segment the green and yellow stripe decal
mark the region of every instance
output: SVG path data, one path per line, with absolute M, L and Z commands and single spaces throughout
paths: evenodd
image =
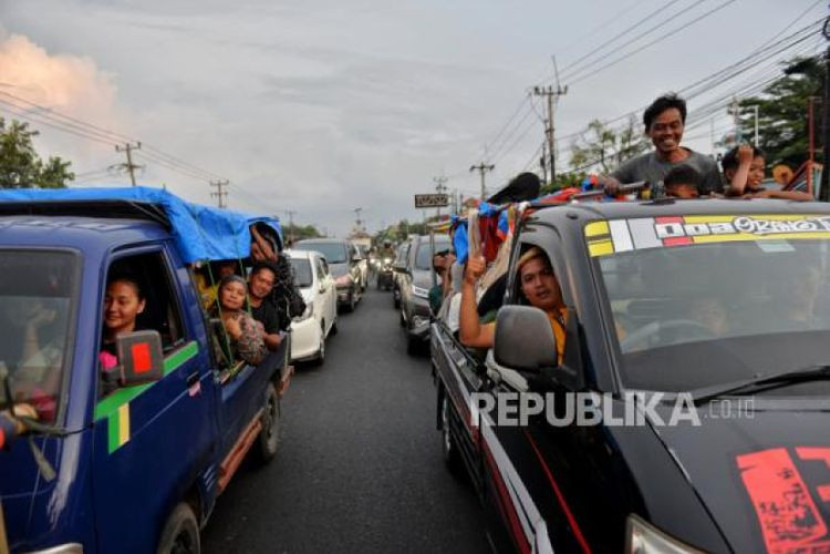
M 112 414 L 108 417 L 108 452 L 112 453 L 130 440 L 130 405 L 127 403 L 122 405 Z
M 111 454 L 130 440 L 131 431 L 130 416 L 130 402 L 152 387 L 156 383 L 148 383 L 119 389 L 97 403 L 94 412 L 94 422 L 108 419 L 108 450 Z M 165 358 L 163 372 L 165 377 L 198 354 L 198 345 L 197 341 L 192 341 Z

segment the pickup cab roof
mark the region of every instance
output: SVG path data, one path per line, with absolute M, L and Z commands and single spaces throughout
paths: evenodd
M 609 202 L 605 203 L 595 202 L 558 204 L 539 208 L 533 215 L 541 221 L 551 221 L 564 217 L 573 220 L 621 219 L 674 216 L 707 215 L 767 214 L 771 213 L 786 214 L 830 214 L 830 204 L 818 202 L 798 202 L 786 200 L 770 199 L 707 199 L 679 200 L 668 199 L 656 201 L 628 202 Z

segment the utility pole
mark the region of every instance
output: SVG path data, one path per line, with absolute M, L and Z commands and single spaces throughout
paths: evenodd
M 479 165 L 472 165 L 470 168 L 470 173 L 477 170 L 480 174 L 481 184 L 481 199 L 484 200 L 486 196 L 485 177 L 485 173 L 489 171 L 493 171 L 496 165 L 492 164 L 486 164 L 482 161 Z
M 742 136 L 741 137 L 740 122 L 740 105 L 737 96 L 734 96 L 731 104 L 728 110 L 729 115 L 733 115 L 734 131 L 734 138 L 736 146 L 740 144 Z
M 141 142 L 137 142 L 135 143 L 125 143 L 124 146 L 118 145 L 114 147 L 117 152 L 125 152 L 127 160 L 126 164 L 121 164 L 118 166 L 124 168 L 129 172 L 131 180 L 132 186 L 136 186 L 136 182 L 134 173 L 135 169 L 139 169 L 141 166 L 134 164 L 132 160 L 132 151 L 137 150 L 141 148 Z
M 712 158 L 716 160 L 715 132 L 714 121 L 714 117 L 710 119 L 710 134 L 711 154 Z
M 353 210 L 356 214 L 356 230 L 360 230 L 362 222 L 360 218 L 360 215 L 363 209 L 359 207 Z
M 809 156 L 807 178 L 808 193 L 814 194 L 813 171 L 815 156 L 815 148 L 814 105 L 814 101 L 821 97 L 811 96 L 808 99 L 808 152 Z
M 755 105 L 750 106 L 754 111 L 754 145 L 756 148 L 759 147 L 759 105 L 755 104 Z
M 558 85 L 555 88 L 552 86 L 545 87 L 541 86 L 535 86 L 532 91 L 535 96 L 545 96 L 547 100 L 547 104 L 548 116 L 546 122 L 546 133 L 548 145 L 549 163 L 551 182 L 555 181 L 555 165 L 554 110 L 554 100 L 568 93 L 568 86 L 562 87 Z
M 436 190 L 439 194 L 443 194 L 447 189 L 445 184 L 449 179 L 443 175 L 439 177 L 434 177 L 433 180 L 436 184 Z M 437 218 L 440 219 L 440 206 L 437 209 Z
M 209 183 L 211 187 L 216 187 L 218 192 L 210 192 L 211 197 L 216 197 L 218 200 L 218 206 L 221 210 L 227 207 L 226 200 L 229 193 L 223 189 L 229 185 L 229 180 L 220 180 L 216 181 L 212 181 Z
M 289 241 L 293 246 L 294 238 L 294 231 L 293 216 L 297 211 L 291 210 L 285 210 L 289 217 Z
M 827 202 L 830 201 L 830 173 L 827 172 L 830 170 L 830 48 L 829 46 L 825 56 L 825 71 L 824 94 L 822 110 L 823 112 L 823 127 L 822 131 L 823 147 L 823 157 L 822 161 L 823 165 L 820 182 L 819 200 Z M 830 40 L 830 17 L 826 17 L 822 31 L 823 35 L 826 40 Z

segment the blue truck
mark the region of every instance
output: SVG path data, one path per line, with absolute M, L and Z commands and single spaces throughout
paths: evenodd
M 249 224 L 268 224 L 279 238 L 278 221 L 188 204 L 162 190 L 137 188 L 130 189 L 41 191 L 3 191 L 0 195 L 0 374 L 14 401 L 34 405 L 40 417 L 34 433 L 18 439 L 0 454 L 0 525 L 11 552 L 87 553 L 92 552 L 200 552 L 199 529 L 205 525 L 219 496 L 249 450 L 267 463 L 275 454 L 279 443 L 280 401 L 277 391 L 289 346 L 287 339 L 258 366 L 221 363 L 221 332 L 204 311 L 194 280 L 194 267 L 210 259 L 247 258 L 250 252 Z M 118 339 L 124 371 L 121 386 L 112 393 L 103 389 L 99 356 L 102 332 L 102 309 L 108 273 L 127 265 L 148 283 L 144 330 Z M 25 353 L 32 321 L 38 322 L 37 351 Z

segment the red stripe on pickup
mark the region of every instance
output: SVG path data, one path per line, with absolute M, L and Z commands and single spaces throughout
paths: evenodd
M 566 517 L 583 552 L 587 554 L 591 552 L 589 545 L 584 537 L 578 524 L 561 492 L 559 487 L 536 444 L 529 433 L 525 429 L 525 434 L 537 457 L 538 458 L 545 473 L 552 486 L 560 506 L 565 513 Z
M 490 468 L 500 496 L 500 502 L 508 520 L 511 533 L 517 546 L 522 554 L 529 554 L 531 551 L 530 544 L 518 519 L 518 515 L 512 500 L 507 490 L 497 465 L 485 441 L 482 441 L 484 445 L 485 458 Z

